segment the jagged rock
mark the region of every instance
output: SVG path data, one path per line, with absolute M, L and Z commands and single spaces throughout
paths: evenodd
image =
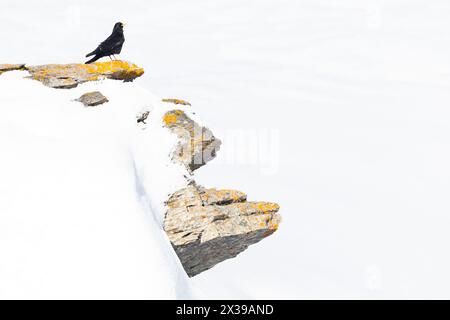
M 188 102 L 184 100 L 180 99 L 174 99 L 171 98 L 167 99 L 162 99 L 163 102 L 170 103 L 177 105 L 186 105 L 190 106 L 192 105 Z
M 164 228 L 187 274 L 192 277 L 211 268 L 222 261 L 235 257 L 250 246 L 262 240 L 276 231 L 281 220 L 278 214 L 279 206 L 273 203 L 259 202 L 246 202 L 246 195 L 240 191 L 227 190 L 206 189 L 192 182 L 188 187 L 173 194 L 167 202 L 168 210 L 166 215 Z
M 25 64 L 0 64 L 0 74 L 1 74 L 8 71 L 19 70 L 25 70 Z
M 213 133 L 207 128 L 199 125 L 190 118 L 181 110 L 171 110 L 164 115 L 163 119 L 166 127 L 167 127 L 178 136 L 179 141 L 173 153 L 174 160 L 181 162 L 191 171 L 193 171 L 201 167 L 216 157 L 216 153 L 220 149 L 221 141 L 214 137 Z
M 104 78 L 127 81 L 131 81 L 139 77 L 144 73 L 143 69 L 132 63 L 124 61 L 111 61 L 107 62 L 98 62 L 91 64 L 53 64 L 38 66 L 32 66 L 27 68 L 30 74 L 32 79 L 40 81 L 45 85 L 53 88 L 64 89 L 68 89 L 76 87 L 78 84 L 90 81 L 100 80 Z
M 87 107 L 97 106 L 102 104 L 108 102 L 108 99 L 101 93 L 97 91 L 93 91 L 95 92 L 89 92 L 85 94 L 84 94 L 79 98 L 75 100 L 82 103 Z

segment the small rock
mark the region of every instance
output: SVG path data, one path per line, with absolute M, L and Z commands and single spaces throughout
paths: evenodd
M 168 103 L 172 103 L 176 105 L 186 105 L 190 106 L 192 105 L 188 102 L 184 100 L 178 99 L 174 99 L 170 98 L 168 99 L 162 99 L 162 101 Z
M 84 94 L 79 98 L 75 100 L 82 103 L 87 107 L 97 106 L 105 103 L 109 101 L 108 100 L 104 95 L 97 91 L 93 92 L 91 92 Z

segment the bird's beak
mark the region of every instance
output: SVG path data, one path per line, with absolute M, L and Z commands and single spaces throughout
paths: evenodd
M 122 22 L 122 25 L 125 27 L 127 24 L 128 23 Z

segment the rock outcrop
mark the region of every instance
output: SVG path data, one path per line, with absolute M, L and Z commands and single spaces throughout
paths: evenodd
M 281 218 L 278 214 L 279 207 L 276 203 L 260 202 L 247 202 L 247 196 L 243 192 L 232 190 L 205 189 L 192 181 L 187 187 L 174 193 L 167 202 L 168 209 L 165 219 L 164 228 L 185 270 L 191 278 L 213 267 L 221 262 L 234 257 L 245 250 L 250 246 L 273 234 L 278 228 Z M 171 110 L 166 113 L 163 118 L 164 125 L 177 135 L 178 141 L 172 156 L 174 161 L 182 163 L 192 172 L 214 159 L 221 143 L 208 128 L 199 125 L 181 110 Z M 172 101 L 168 101 L 177 104 L 181 104 Z
M 20 70 L 25 70 L 25 64 L 0 64 L 0 75 L 5 72 L 9 71 Z
M 109 100 L 101 93 L 97 91 L 93 91 L 95 92 L 89 92 L 85 94 L 84 94 L 79 98 L 74 101 L 76 101 L 81 102 L 84 106 L 89 107 L 97 106 L 105 103 Z
M 187 116 L 185 112 L 181 110 L 171 110 L 165 114 L 163 119 L 165 126 L 169 128 L 172 132 L 178 136 L 179 141 L 173 153 L 173 159 L 184 164 L 191 172 L 203 166 L 208 162 L 215 158 L 218 150 L 220 149 L 221 141 L 215 137 L 209 129 L 201 126 Z
M 54 64 L 38 66 L 30 66 L 26 68 L 30 74 L 32 79 L 40 81 L 45 85 L 53 88 L 64 89 L 69 89 L 78 86 L 78 84 L 90 81 L 95 81 L 107 78 L 116 80 L 131 81 L 139 77 L 144 73 L 145 70 L 132 63 L 124 61 L 110 61 L 108 62 L 98 62 L 91 64 L 67 64 L 63 65 L 59 64 Z
M 247 202 L 245 194 L 239 191 L 229 190 L 206 189 L 192 182 L 188 187 L 177 192 L 171 196 L 167 203 L 168 208 L 164 227 L 167 234 L 188 275 L 192 277 L 211 268 L 222 261 L 235 257 L 250 246 L 273 234 L 277 229 L 281 219 L 278 214 L 279 206 L 273 203 L 259 202 Z
M 246 194 L 233 190 L 225 190 L 207 189 L 198 185 L 186 176 L 187 187 L 172 194 L 167 201 L 167 210 L 164 223 L 164 228 L 188 275 L 192 277 L 213 267 L 220 262 L 234 257 L 252 245 L 271 235 L 276 231 L 281 220 L 278 204 L 266 202 L 247 202 Z M 126 81 L 132 81 L 144 73 L 143 69 L 132 63 L 121 61 L 99 62 L 91 64 L 54 64 L 38 66 L 27 66 L 23 64 L 0 64 L 0 73 L 16 70 L 27 70 L 30 78 L 39 81 L 50 88 L 67 89 L 73 88 L 84 82 L 111 79 Z M 209 129 L 197 123 L 180 109 L 169 110 L 163 115 L 162 123 L 166 128 L 176 135 L 178 140 L 172 154 L 172 160 L 183 164 L 190 173 L 214 159 L 221 145 L 221 141 L 215 137 Z M 95 106 L 108 102 L 108 99 L 99 92 L 88 92 L 76 100 L 87 106 Z M 191 106 L 189 102 L 179 99 L 162 99 L 169 105 Z M 137 124 L 145 124 L 151 112 L 147 110 L 136 116 Z
M 95 81 L 108 78 L 117 80 L 132 81 L 144 74 L 144 69 L 132 63 L 124 61 L 111 61 L 107 62 L 98 62 L 91 64 L 53 64 L 37 66 L 27 66 L 24 64 L 0 64 L 0 74 L 4 72 L 16 70 L 27 70 L 30 74 L 30 78 L 41 82 L 45 85 L 53 88 L 62 89 L 70 89 L 78 86 L 78 84 L 90 81 Z

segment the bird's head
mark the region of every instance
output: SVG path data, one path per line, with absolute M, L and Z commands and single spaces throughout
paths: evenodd
M 125 25 L 125 23 L 119 22 L 117 22 L 114 26 L 113 32 L 123 32 L 123 29 Z

